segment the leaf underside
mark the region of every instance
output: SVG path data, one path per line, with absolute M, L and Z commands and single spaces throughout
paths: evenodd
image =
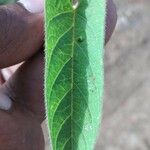
M 46 41 L 45 45 L 46 47 L 45 54 L 46 52 L 45 79 L 45 103 L 48 126 L 52 144 L 53 150 L 93 150 L 98 131 L 101 117 L 103 86 L 103 55 L 104 33 L 105 9 L 105 0 L 80 0 L 77 7 L 77 1 L 65 0 L 46 0 L 45 9 L 45 19 Z M 77 8 L 74 8 L 76 4 Z

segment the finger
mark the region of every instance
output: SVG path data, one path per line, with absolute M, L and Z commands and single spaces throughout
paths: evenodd
M 17 109 L 8 112 L 0 110 L 0 119 L 1 117 L 0 124 L 0 149 L 3 150 L 44 150 L 44 138 L 41 126 L 39 122 L 37 121 L 35 116 L 29 112 L 24 108 L 16 105 L 15 108 Z
M 0 6 L 0 68 L 3 68 L 23 61 L 27 59 L 37 52 L 43 43 L 43 13 L 32 13 L 27 10 L 27 9 L 32 10 L 32 8 L 29 8 L 29 3 L 26 7 L 26 9 L 22 6 L 19 4 L 11 4 L 4 6 Z M 37 12 L 37 8 L 35 11 L 33 8 L 33 12 Z M 35 2 L 34 6 L 37 4 Z M 38 10 L 41 11 L 41 10 L 42 9 Z
M 39 121 L 42 122 L 45 116 L 44 103 L 44 98 L 43 94 L 44 86 L 43 82 L 44 82 L 43 76 L 44 74 L 44 57 L 42 53 L 40 52 L 37 54 L 36 55 L 21 66 L 19 68 L 4 86 L 5 86 L 5 91 L 9 91 L 8 92 L 11 98 L 12 99 L 21 104 L 29 110 L 36 115 Z
M 107 7 L 106 11 L 107 9 L 106 20 L 106 27 L 105 31 L 106 30 L 105 42 L 106 44 L 109 40 L 115 28 L 117 20 L 117 14 L 115 5 L 113 1 L 114 0 L 107 0 Z

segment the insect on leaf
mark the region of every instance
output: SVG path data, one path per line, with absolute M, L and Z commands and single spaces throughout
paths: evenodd
M 105 13 L 105 0 L 73 0 L 75 1 L 67 0 L 46 0 L 45 7 L 45 16 L 46 46 L 45 52 L 46 56 L 45 58 L 46 62 L 45 69 L 45 103 L 47 119 L 47 122 L 51 139 L 53 150 L 92 150 L 96 141 L 100 123 L 102 106 L 103 82 L 103 55 L 104 35 Z

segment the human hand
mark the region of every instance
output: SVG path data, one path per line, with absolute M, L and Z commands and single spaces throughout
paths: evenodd
M 21 0 L 25 7 L 25 8 L 18 3 L 2 6 L 0 6 L 0 69 L 8 67 L 19 63 L 24 62 L 15 72 L 10 68 L 1 71 L 0 78 L 1 87 L 0 88 L 0 150 L 44 150 L 44 140 L 43 133 L 41 128 L 41 124 L 45 118 L 44 110 L 43 85 L 43 73 L 44 69 L 43 52 L 43 0 L 39 0 L 35 2 L 34 0 L 25 0 Z M 116 14 L 114 5 L 111 0 L 108 0 L 107 8 L 108 8 L 106 28 L 106 42 L 108 41 L 111 35 L 116 23 Z M 7 76 L 10 76 L 9 80 Z

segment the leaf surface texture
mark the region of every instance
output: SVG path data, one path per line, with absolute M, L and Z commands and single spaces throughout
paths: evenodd
M 102 103 L 103 85 L 103 56 L 104 34 L 105 10 L 105 0 L 82 0 L 78 1 L 62 0 L 46 0 L 45 9 L 45 18 L 46 42 L 45 44 L 46 48 L 45 52 L 46 56 L 45 73 L 45 102 L 48 125 L 53 149 L 56 150 L 93 150 L 99 127 L 101 116 Z

